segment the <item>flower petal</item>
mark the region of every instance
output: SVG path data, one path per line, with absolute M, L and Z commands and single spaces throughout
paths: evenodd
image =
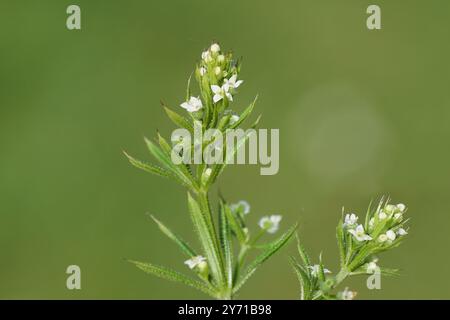
M 220 92 L 221 91 L 221 87 L 220 87 L 216 85 L 211 85 L 211 91 L 212 89 L 213 93 L 217 93 L 216 94 Z

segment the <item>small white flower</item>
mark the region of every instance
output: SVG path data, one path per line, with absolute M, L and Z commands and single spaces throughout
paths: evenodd
M 378 266 L 375 261 L 374 261 L 367 263 L 367 267 L 366 269 L 367 273 L 374 273 L 378 268 Z
M 380 242 L 384 242 L 388 240 L 388 238 L 386 234 L 382 234 L 378 237 L 378 241 Z
M 202 58 L 205 62 L 209 62 L 213 60 L 212 59 L 210 51 L 206 50 L 208 51 L 204 51 L 201 56 Z
M 352 234 L 358 241 L 365 241 L 372 240 L 372 238 L 368 235 L 365 232 L 364 228 L 361 224 L 357 226 L 356 229 L 351 229 L 347 231 Z
M 195 256 L 190 259 L 186 260 L 184 263 L 191 269 L 193 269 L 203 263 L 206 263 L 206 258 L 202 256 Z
M 227 87 L 235 89 L 239 87 L 243 82 L 243 80 L 237 80 L 237 75 L 234 75 L 229 78 L 224 80 L 224 85 L 228 86 Z
M 344 226 L 352 226 L 356 224 L 358 220 L 358 216 L 357 216 L 353 213 L 349 214 L 346 214 L 344 221 Z
M 281 215 L 272 215 L 270 216 L 266 216 L 261 218 L 258 224 L 261 228 L 266 230 L 269 233 L 274 233 L 278 230 L 280 221 L 281 221 L 282 217 Z
M 219 75 L 221 72 L 221 68 L 218 66 L 214 68 L 214 71 L 216 75 Z
M 217 61 L 219 62 L 223 62 L 225 60 L 225 56 L 224 55 L 220 55 L 217 57 Z
M 397 220 L 401 220 L 403 216 L 403 214 L 401 213 L 398 213 L 394 214 L 394 219 Z
M 397 235 L 402 236 L 407 235 L 408 233 L 405 229 L 401 228 L 400 227 L 397 231 Z
M 308 266 L 308 267 L 311 271 L 311 275 L 315 277 L 317 277 L 319 273 L 320 267 L 318 264 L 314 264 L 316 265 Z M 332 272 L 328 269 L 324 268 L 324 270 L 323 268 L 324 274 L 329 274 Z
M 202 67 L 199 69 L 199 72 L 202 77 L 203 76 L 206 74 L 206 68 Z
M 389 240 L 394 241 L 396 239 L 396 235 L 394 231 L 390 230 L 389 229 L 386 233 L 386 235 L 388 239 Z
M 214 94 L 213 99 L 214 103 L 216 103 L 223 99 L 226 96 L 229 101 L 233 101 L 233 99 L 231 93 L 229 93 L 229 87 L 225 85 L 224 85 L 221 87 L 220 87 L 216 85 L 211 85 L 211 89 Z
M 391 214 L 398 208 L 394 205 L 390 204 L 385 207 L 385 211 L 389 214 Z
M 379 220 L 383 220 L 387 218 L 387 213 L 386 215 L 385 211 L 382 210 L 380 211 L 378 216 Z
M 352 291 L 351 291 L 346 287 L 340 294 L 341 298 L 344 300 L 352 300 L 356 297 L 357 293 L 358 292 Z
M 220 51 L 220 46 L 216 43 L 215 43 L 211 45 L 210 50 L 211 52 L 216 53 Z
M 229 124 L 232 125 L 238 121 L 240 117 L 237 115 L 233 115 L 230 117 Z
M 400 203 L 396 205 L 397 209 L 401 212 L 404 212 L 406 208 L 406 206 L 402 203 Z
M 241 200 L 236 203 L 231 205 L 230 207 L 232 211 L 234 211 L 238 209 L 238 208 L 242 208 L 243 213 L 246 215 L 250 213 L 250 206 L 248 202 L 244 200 Z
M 185 109 L 189 112 L 194 112 L 198 111 L 203 107 L 202 102 L 199 98 L 200 97 L 189 97 L 191 98 L 187 101 L 181 104 L 180 106 Z

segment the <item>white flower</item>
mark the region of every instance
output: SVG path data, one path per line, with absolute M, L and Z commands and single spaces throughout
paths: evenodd
M 394 212 L 397 208 L 395 205 L 390 204 L 385 207 L 385 211 L 390 214 Z
M 281 215 L 272 215 L 270 216 L 266 216 L 261 218 L 258 224 L 261 228 L 266 230 L 269 233 L 274 233 L 278 230 L 280 221 L 281 221 L 282 217 Z
M 347 231 L 352 234 L 358 241 L 365 241 L 372 240 L 372 238 L 370 236 L 365 233 L 364 228 L 361 224 L 357 226 L 356 229 L 351 229 Z
M 382 234 L 378 237 L 378 241 L 380 242 L 384 242 L 388 240 L 388 238 L 386 234 Z
M 358 292 L 352 291 L 351 291 L 346 287 L 340 294 L 341 298 L 344 300 L 352 300 L 356 297 L 357 293 Z
M 229 101 L 233 101 L 233 99 L 231 93 L 229 93 L 229 87 L 225 85 L 224 85 L 221 87 L 220 87 L 216 85 L 211 85 L 211 89 L 214 94 L 213 99 L 214 103 L 216 103 L 221 100 L 226 96 Z
M 215 43 L 211 45 L 210 50 L 211 52 L 216 53 L 220 51 L 220 46 L 216 43 Z
M 374 261 L 367 263 L 367 267 L 366 269 L 367 273 L 374 273 L 378 268 L 378 266 L 375 261 Z
M 200 110 L 203 106 L 202 105 L 202 101 L 198 98 L 200 97 L 189 97 L 191 98 L 187 101 L 181 104 L 180 106 L 185 109 L 189 112 L 195 112 Z
M 199 266 L 204 263 L 206 263 L 206 258 L 202 256 L 195 256 L 190 259 L 189 259 L 184 262 L 190 269 L 194 269 L 195 267 Z
M 239 120 L 240 117 L 237 115 L 233 115 L 230 117 L 229 124 L 231 125 L 235 123 Z
M 344 221 L 344 226 L 352 226 L 356 224 L 358 220 L 358 216 L 357 216 L 353 213 L 349 214 L 346 214 Z
M 394 231 L 390 230 L 389 229 L 386 233 L 386 235 L 388 239 L 389 240 L 394 241 L 396 239 L 396 235 Z
M 223 62 L 225 60 L 225 56 L 224 55 L 220 55 L 217 57 L 217 61 L 219 62 Z
M 202 67 L 199 69 L 199 72 L 202 77 L 203 76 L 206 74 L 206 68 Z
M 406 206 L 404 204 L 400 203 L 396 205 L 397 209 L 401 212 L 404 212 L 406 208 Z
M 240 208 L 242 208 L 243 213 L 246 215 L 250 213 L 250 206 L 248 202 L 244 200 L 240 200 L 240 201 L 236 203 L 231 205 L 230 207 L 232 211 L 234 211 Z
M 238 80 L 237 82 L 237 75 L 234 75 L 229 78 L 224 80 L 224 85 L 228 86 L 227 87 L 235 89 L 239 87 L 243 82 L 243 80 Z
M 378 216 L 379 220 L 383 220 L 387 218 L 387 213 L 386 215 L 385 211 L 382 210 L 380 211 Z
M 408 233 L 405 229 L 401 228 L 400 227 L 397 231 L 397 235 L 402 236 L 407 235 Z
M 397 213 L 394 215 L 394 219 L 397 220 L 401 220 L 403 216 L 403 214 L 401 213 Z
M 209 62 L 212 61 L 211 53 L 207 50 L 208 51 L 204 51 L 201 56 L 202 58 L 205 62 Z
M 320 267 L 318 264 L 314 264 L 316 265 L 308 266 L 308 267 L 311 271 L 311 275 L 315 277 L 317 277 L 319 273 Z M 331 271 L 325 268 L 323 270 L 325 274 L 330 274 L 331 272 Z
M 214 71 L 216 75 L 219 75 L 221 72 L 221 68 L 218 66 L 214 68 Z

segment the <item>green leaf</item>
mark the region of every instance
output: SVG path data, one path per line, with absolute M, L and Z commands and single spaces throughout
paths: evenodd
M 290 258 L 290 262 L 297 276 L 300 283 L 301 289 L 301 300 L 308 300 L 310 299 L 312 284 L 309 275 L 309 271 L 306 270 L 296 262 L 295 258 L 291 257 Z
M 150 173 L 160 176 L 164 177 L 168 177 L 170 176 L 168 172 L 162 168 L 159 167 L 151 164 L 145 163 L 132 157 L 124 151 L 123 152 L 128 159 L 131 164 L 136 167 Z
M 162 232 L 169 238 L 177 244 L 180 248 L 188 257 L 192 257 L 197 256 L 196 252 L 183 240 L 178 236 L 175 234 L 161 222 L 152 215 L 150 215 L 150 216 L 157 225 Z
M 256 102 L 258 98 L 258 96 L 256 96 L 252 103 L 247 107 L 239 117 L 239 118 L 234 124 L 229 127 L 232 129 L 234 129 L 240 126 L 249 116 L 252 112 L 254 108 Z
M 251 277 L 258 267 L 278 251 L 287 243 L 294 233 L 296 229 L 298 224 L 297 223 L 293 226 L 278 239 L 275 243 L 260 254 L 256 258 L 247 268 L 243 275 L 235 287 L 233 293 L 237 292 L 247 280 Z
M 220 240 L 222 249 L 224 253 L 225 274 L 227 281 L 228 288 L 232 290 L 233 282 L 233 265 L 232 242 L 230 228 L 225 210 L 223 201 L 221 199 L 220 203 L 219 214 L 219 218 Z
M 242 228 L 239 222 L 236 218 L 234 214 L 233 214 L 229 205 L 224 202 L 223 206 L 224 212 L 226 216 L 231 229 L 236 236 L 236 237 L 241 245 L 245 243 L 247 241 L 247 237 Z
M 206 256 L 209 267 L 210 267 L 211 273 L 217 285 L 223 285 L 224 281 L 220 256 L 220 252 L 216 240 L 215 233 L 209 221 L 204 215 L 208 213 L 203 214 L 198 203 L 193 199 L 189 192 L 188 195 L 188 204 L 190 215 L 196 230 L 202 246 Z
M 369 223 L 371 218 L 371 214 L 373 199 L 372 199 L 369 204 L 367 209 L 365 218 L 364 229 L 367 230 L 369 229 Z
M 206 285 L 202 283 L 192 279 L 180 273 L 165 267 L 153 265 L 153 264 L 138 261 L 128 260 L 128 262 L 132 263 L 138 268 L 145 272 L 167 280 L 182 283 L 197 289 L 211 296 L 216 297 L 216 293 L 215 293 L 213 288 Z
M 299 238 L 297 234 L 296 233 L 297 241 L 297 248 L 300 256 L 304 264 L 308 269 L 309 267 L 310 265 L 311 267 L 311 262 L 309 257 L 306 251 L 302 245 Z
M 192 72 L 188 79 L 187 83 L 186 94 L 186 100 L 187 102 L 190 98 L 191 96 L 190 85 L 192 76 Z
M 208 181 L 207 187 L 214 183 L 218 176 L 222 173 L 225 168 L 231 161 L 238 150 L 245 145 L 246 142 L 249 138 L 251 134 L 257 134 L 253 131 L 249 130 L 247 130 L 244 136 L 243 136 L 235 143 L 233 145 L 234 148 L 231 150 L 226 150 L 225 155 L 225 159 L 223 163 L 214 165 L 212 169 L 212 172 L 209 180 Z
M 170 172 L 172 177 L 176 178 L 181 184 L 189 188 L 194 189 L 198 189 L 197 184 L 183 173 L 171 160 L 166 154 L 163 150 L 151 141 L 146 138 L 145 137 L 145 141 L 150 152 L 155 158 L 157 160 Z
M 320 253 L 319 258 L 319 263 L 318 278 L 321 282 L 325 281 L 325 276 L 324 267 L 322 259 L 322 253 Z
M 172 161 L 172 149 L 170 145 L 158 132 L 158 141 L 162 150 L 171 161 Z M 195 182 L 191 171 L 189 165 L 182 162 L 179 164 L 175 164 L 172 162 L 175 166 L 175 167 L 179 169 L 181 173 L 185 176 L 194 184 Z M 181 156 L 178 160 L 182 161 Z
M 399 269 L 385 268 L 381 268 L 380 267 L 381 275 L 386 276 L 398 276 L 400 275 L 400 271 Z
M 342 269 L 345 266 L 346 262 L 345 242 L 344 232 L 343 229 L 342 218 L 341 218 L 336 229 L 336 236 L 338 245 L 340 260 L 340 265 Z
M 164 109 L 167 115 L 173 123 L 179 127 L 187 129 L 191 134 L 194 132 L 193 126 L 192 125 L 187 119 L 175 112 L 168 108 L 169 107 L 164 106 Z

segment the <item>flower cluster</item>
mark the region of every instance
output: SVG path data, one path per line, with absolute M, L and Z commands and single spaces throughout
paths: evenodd
M 407 209 L 404 204 L 393 205 L 387 201 L 381 200 L 376 208 L 369 206 L 364 222 L 354 213 L 347 213 L 337 226 L 337 238 L 340 257 L 340 271 L 334 276 L 327 276 L 329 270 L 325 269 L 322 262 L 317 265 L 312 265 L 303 247 L 299 243 L 299 252 L 304 264 L 299 264 L 293 258 L 292 263 L 301 283 L 303 299 L 342 299 L 346 300 L 353 299 L 357 293 L 347 289 L 336 294 L 331 293 L 343 280 L 352 275 L 365 274 L 370 275 L 376 272 L 383 274 L 396 274 L 398 270 L 383 268 L 378 265 L 378 255 L 385 251 L 398 246 L 408 233 L 405 226 L 408 220 L 403 217 Z
M 230 126 L 239 120 L 239 116 L 228 110 L 229 103 L 233 101 L 233 96 L 237 93 L 237 89 L 243 82 L 243 80 L 238 80 L 238 76 L 240 69 L 239 61 L 233 60 L 232 53 L 223 53 L 218 43 L 213 43 L 210 47 L 201 54 L 201 59 L 196 68 L 195 75 L 200 87 L 201 96 L 197 97 L 188 95 L 187 100 L 181 104 L 181 107 L 188 111 L 196 120 L 201 120 L 205 127 L 214 127 L 218 122 L 218 118 L 229 114 L 227 121 Z
M 365 226 L 357 223 L 359 218 L 354 213 L 346 214 L 342 225 L 343 229 L 352 235 L 357 243 L 369 241 L 375 241 L 379 245 L 384 247 L 393 245 L 395 241 L 408 234 L 407 232 L 403 227 L 405 222 L 403 216 L 406 211 L 406 206 L 400 203 L 396 205 L 388 204 L 380 205 L 373 213 L 368 216 L 368 222 Z

